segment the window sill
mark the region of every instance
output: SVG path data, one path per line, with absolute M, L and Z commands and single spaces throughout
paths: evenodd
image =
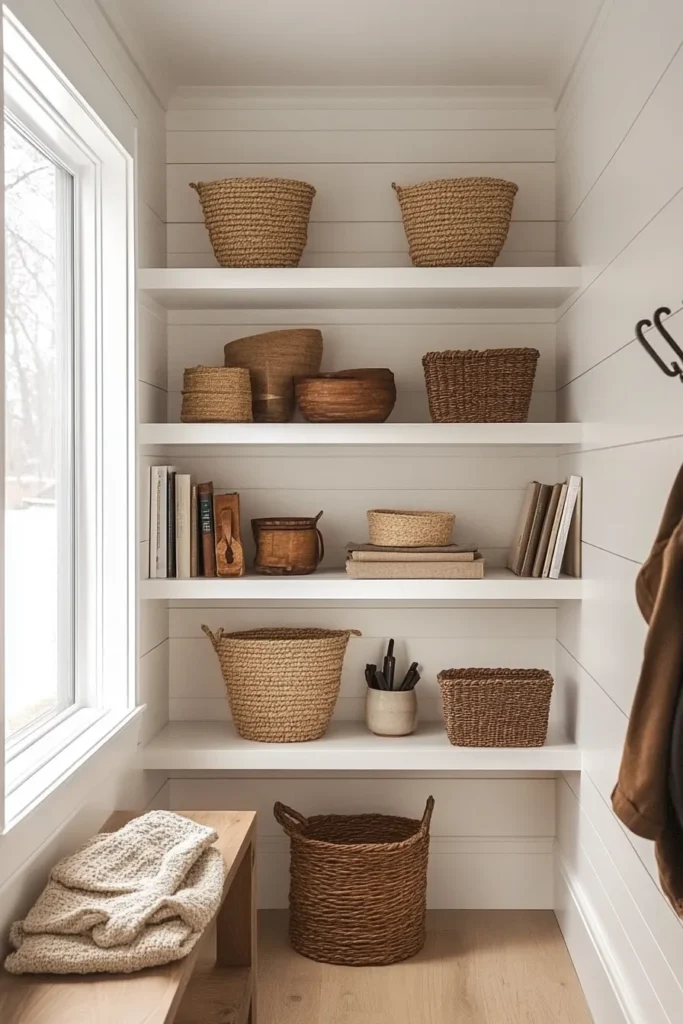
M 39 763 L 43 762 L 40 767 L 22 781 L 18 781 L 12 790 L 12 776 L 18 780 L 22 765 L 10 762 L 7 767 L 7 786 L 9 791 L 5 801 L 5 833 L 9 832 L 12 827 L 41 801 L 53 792 L 93 755 L 118 733 L 137 721 L 144 708 L 144 704 L 136 708 L 104 712 L 91 709 L 83 709 L 73 714 L 61 725 L 44 736 L 29 748 L 32 760 Z M 56 731 L 65 729 L 64 743 L 55 751 Z M 12 760 L 18 763 L 29 751 Z

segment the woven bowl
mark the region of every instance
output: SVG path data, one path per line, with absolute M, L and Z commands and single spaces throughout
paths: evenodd
M 376 509 L 367 511 L 370 543 L 377 546 L 400 547 L 444 546 L 450 544 L 456 516 L 451 513 L 424 511 Z
M 450 743 L 457 746 L 492 747 L 541 747 L 546 741 L 553 679 L 549 671 L 537 669 L 463 668 L 442 671 L 437 677 L 440 686 L 446 729 Z
M 321 331 L 314 329 L 300 328 L 268 332 L 235 340 L 224 345 L 224 358 L 225 366 L 247 367 L 250 371 L 253 406 L 253 417 L 256 422 L 288 422 L 292 417 L 295 407 L 294 377 L 309 376 L 318 374 L 322 360 L 323 344 Z
M 231 368 L 198 366 L 185 369 L 182 395 L 181 422 L 185 423 L 198 422 L 252 422 L 252 398 L 249 370 L 242 368 Z
M 539 352 L 531 348 L 464 350 L 425 353 L 422 360 L 428 396 L 430 415 L 433 422 L 525 422 L 528 417 Z
M 230 178 L 189 184 L 198 194 L 215 256 L 219 265 L 227 267 L 292 267 L 298 265 L 306 243 L 309 217 L 315 188 L 308 183 L 289 179 L 267 178 Z
M 518 189 L 517 184 L 501 179 L 482 177 L 472 177 L 435 180 L 404 187 L 393 184 L 398 197 L 412 262 L 416 266 L 493 266 L 507 238 L 514 199 Z
M 359 369 L 319 375 L 315 377 L 300 377 L 295 380 L 296 401 L 305 420 L 313 422 L 353 422 L 357 423 L 384 422 L 390 415 L 396 401 L 396 390 L 393 373 L 387 369 Z

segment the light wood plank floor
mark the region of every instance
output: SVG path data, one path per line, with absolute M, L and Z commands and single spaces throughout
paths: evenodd
M 590 1024 L 591 1016 L 553 913 L 544 911 L 456 911 L 430 912 L 426 947 L 417 957 L 400 964 L 382 967 L 357 968 L 319 964 L 293 953 L 287 942 L 286 912 L 268 911 L 260 913 L 259 1024 Z

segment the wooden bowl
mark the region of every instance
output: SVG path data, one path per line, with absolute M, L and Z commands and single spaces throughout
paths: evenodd
M 396 402 L 396 390 L 393 373 L 387 369 L 359 369 L 296 379 L 295 384 L 296 399 L 304 419 L 311 422 L 384 422 L 389 416 Z

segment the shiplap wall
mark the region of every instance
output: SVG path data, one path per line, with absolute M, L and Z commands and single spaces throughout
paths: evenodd
M 683 134 L 680 128 L 680 105 L 683 88 L 683 7 L 675 0 L 632 0 L 629 5 L 607 2 L 560 107 L 558 129 L 558 225 L 561 261 L 586 267 L 586 287 L 563 312 L 558 323 L 558 417 L 612 425 L 629 424 L 629 444 L 606 446 L 561 460 L 564 469 L 584 476 L 584 573 L 593 582 L 587 598 L 558 612 L 558 672 L 584 758 L 584 772 L 558 781 L 558 914 L 598 1024 L 674 1024 L 683 1018 L 683 928 L 659 889 L 653 845 L 628 834 L 611 812 L 610 804 L 641 659 L 646 627 L 635 605 L 634 579 L 651 546 L 667 494 L 683 458 L 683 420 L 679 382 L 664 376 L 635 340 L 634 325 L 661 304 L 673 309 L 668 326 L 677 338 L 683 338 Z M 606 973 L 589 954 L 581 916 L 598 948 Z
M 521 184 L 502 264 L 551 265 L 555 263 L 553 116 L 546 105 L 509 99 L 471 105 L 464 99 L 443 104 L 315 100 L 313 93 L 298 103 L 279 96 L 239 99 L 232 92 L 187 90 L 172 101 L 168 117 L 168 265 L 215 266 L 197 198 L 187 182 L 231 175 L 300 176 L 316 185 L 305 265 L 409 265 L 407 246 L 391 181 L 405 183 L 454 174 L 509 176 Z M 279 798 L 307 813 L 385 808 L 415 817 L 432 791 L 437 799 L 429 896 L 430 906 L 545 907 L 552 906 L 552 840 L 555 830 L 554 781 L 548 778 L 381 778 L 370 777 L 240 777 L 171 779 L 171 807 L 255 807 L 259 810 L 260 899 L 263 906 L 286 906 L 288 845 L 272 818 L 272 803 Z M 247 557 L 254 555 L 248 520 L 267 515 L 314 515 L 322 508 L 327 568 L 343 566 L 345 543 L 367 538 L 366 509 L 374 507 L 426 507 L 456 511 L 456 539 L 477 541 L 491 565 L 503 564 L 526 484 L 532 478 L 555 481 L 559 466 L 544 450 L 440 449 L 303 449 L 210 449 L 168 453 L 176 468 L 240 493 Z M 238 607 L 231 603 L 171 604 L 169 636 L 170 715 L 172 719 L 226 719 L 230 714 L 216 657 L 200 627 L 282 625 L 362 629 L 363 637 L 349 642 L 336 718 L 361 721 L 364 716 L 364 663 L 378 661 L 389 637 L 394 635 L 401 664 L 417 659 L 425 669 L 419 692 L 421 718 L 432 721 L 441 717 L 436 674 L 454 665 L 485 664 L 555 668 L 555 608 L 411 605 L 409 592 L 402 607 L 293 603 Z M 324 334 L 323 370 L 386 365 L 395 371 L 399 396 L 392 420 L 429 420 L 420 356 L 431 349 L 532 345 L 541 352 L 530 418 L 539 421 L 555 419 L 555 316 L 548 310 L 344 310 L 188 311 L 168 314 L 168 420 L 178 421 L 183 367 L 199 363 L 221 365 L 223 345 L 234 338 L 290 325 L 318 326 Z M 558 688 L 553 707 L 561 717 L 565 703 Z
M 13 0 L 7 5 L 116 136 L 132 146 L 137 131 L 136 175 L 138 264 L 162 266 L 165 260 L 164 190 L 165 112 L 119 43 L 94 0 Z M 137 769 L 136 761 L 138 737 L 135 728 L 126 729 L 92 757 L 85 773 L 76 773 L 0 839 L 0 946 L 5 942 L 10 922 L 22 917 L 41 888 L 53 863 L 91 835 L 116 807 L 143 807 L 155 801 L 161 781 Z M 143 740 L 167 718 L 167 612 L 163 604 L 147 603 L 141 611 L 139 625 L 139 702 L 149 705 L 139 733 Z M 165 411 L 165 341 L 161 311 L 138 305 L 139 370 L 139 402 L 141 410 L 150 410 L 150 396 L 156 393 L 163 397 L 158 409 Z M 146 556 L 145 533 L 140 533 L 142 564 Z

